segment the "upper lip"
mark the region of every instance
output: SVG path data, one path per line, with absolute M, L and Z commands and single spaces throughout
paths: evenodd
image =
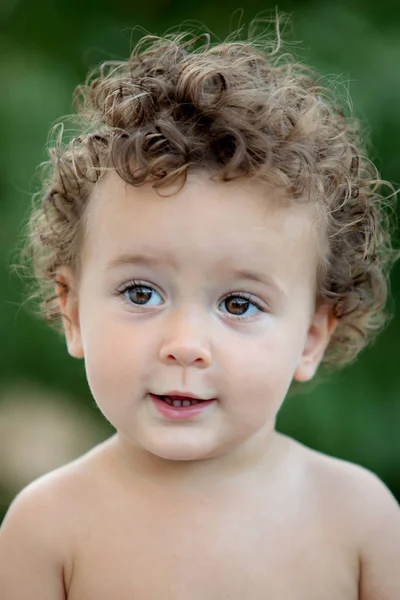
M 157 394 L 155 395 L 164 396 L 173 396 L 178 397 L 191 398 L 197 400 L 209 400 L 213 399 L 213 397 L 207 398 L 199 396 L 190 392 L 180 391 L 176 390 L 172 390 L 162 394 Z

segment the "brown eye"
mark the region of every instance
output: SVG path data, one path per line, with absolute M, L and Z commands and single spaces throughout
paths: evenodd
M 232 293 L 222 301 L 220 305 L 226 308 L 221 312 L 226 312 L 232 316 L 236 316 L 238 321 L 243 320 L 243 321 L 256 316 L 258 314 L 267 312 L 266 309 L 250 294 Z
M 247 299 L 237 296 L 231 296 L 225 300 L 225 304 L 228 310 L 232 314 L 238 315 L 240 316 L 246 313 L 250 303 Z
M 152 295 L 152 291 L 148 288 L 140 286 L 130 287 L 127 291 L 126 289 L 126 294 L 133 303 L 142 305 L 147 303 L 150 299 Z
M 162 298 L 161 298 L 160 294 L 150 287 L 138 284 L 129 284 L 124 287 L 120 292 L 131 304 L 139 306 L 156 306 L 162 303 Z M 161 302 L 158 302 L 157 297 L 161 300 Z
M 115 295 L 124 299 L 122 300 L 132 306 L 141 307 L 155 307 L 163 304 L 163 299 L 159 292 L 158 292 L 150 285 L 146 285 L 143 283 L 132 280 L 124 283 L 115 291 Z

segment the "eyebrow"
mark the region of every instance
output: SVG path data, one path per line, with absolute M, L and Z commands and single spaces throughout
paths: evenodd
M 112 260 L 106 264 L 105 270 L 110 270 L 119 266 L 140 264 L 152 267 L 163 265 L 171 265 L 176 271 L 177 265 L 175 261 L 169 257 L 165 256 L 156 256 L 144 254 L 124 254 Z M 249 269 L 233 269 L 232 274 L 235 278 L 244 279 L 261 283 L 275 289 L 279 293 L 286 298 L 287 296 L 281 286 L 273 279 L 269 277 L 264 273 Z
M 281 294 L 286 298 L 286 294 L 279 284 L 273 279 L 262 273 L 256 271 L 245 269 L 244 270 L 240 269 L 241 270 L 234 270 L 233 272 L 234 276 L 240 279 L 244 279 L 253 281 L 261 283 L 270 287 L 274 288 Z
M 106 264 L 105 270 L 109 270 L 117 267 L 129 264 L 144 264 L 148 266 L 156 266 L 168 264 L 172 265 L 176 270 L 177 266 L 176 263 L 169 258 L 160 256 L 156 256 L 144 254 L 124 254 L 115 259 L 112 260 Z

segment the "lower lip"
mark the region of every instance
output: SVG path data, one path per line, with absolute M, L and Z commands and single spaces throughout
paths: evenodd
M 149 393 L 149 395 L 154 404 L 156 408 L 161 414 L 169 419 L 174 420 L 183 420 L 191 418 L 201 413 L 210 405 L 216 400 L 214 399 L 200 402 L 197 404 L 189 406 L 174 407 L 161 400 L 159 397 Z

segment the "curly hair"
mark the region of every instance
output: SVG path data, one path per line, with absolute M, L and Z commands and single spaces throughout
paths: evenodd
M 134 186 L 149 182 L 158 189 L 178 180 L 184 185 L 188 170 L 200 169 L 223 181 L 243 177 L 256 179 L 282 188 L 293 201 L 315 201 L 323 208 L 326 250 L 319 266 L 317 301 L 328 306 L 339 322 L 324 356 L 323 364 L 333 367 L 351 362 L 362 348 L 374 337 L 386 321 L 385 307 L 388 291 L 389 269 L 396 256 L 390 241 L 390 198 L 394 198 L 393 187 L 380 180 L 376 167 L 367 158 L 362 141 L 361 129 L 347 102 L 337 97 L 331 85 L 321 86 L 321 75 L 300 63 L 289 53 L 283 52 L 278 27 L 278 38 L 271 43 L 266 36 L 212 43 L 208 35 L 175 33 L 160 37 L 147 35 L 137 44 L 128 60 L 103 63 L 76 91 L 77 118 L 80 134 L 67 142 L 62 142 L 62 133 L 50 149 L 49 170 L 29 220 L 25 249 L 32 264 L 37 290 L 30 298 L 40 298 L 40 315 L 59 328 L 61 314 L 55 288 L 59 266 L 69 265 L 79 273 L 81 244 L 92 187 L 107 170 L 114 169 L 124 181 Z M 386 199 L 380 192 L 383 184 L 390 186 L 391 193 Z

